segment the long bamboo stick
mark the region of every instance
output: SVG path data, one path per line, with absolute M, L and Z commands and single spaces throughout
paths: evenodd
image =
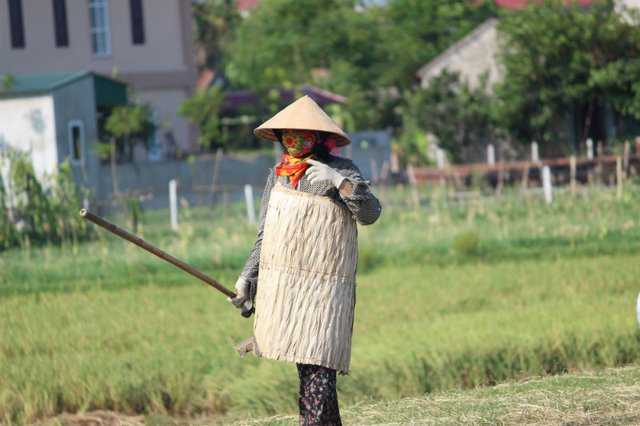
M 139 237 L 126 231 L 98 216 L 94 214 L 87 209 L 81 209 L 80 214 L 83 218 L 88 220 L 114 234 L 119 236 L 168 262 L 203 281 L 219 291 L 228 297 L 232 298 L 237 295 L 213 279 L 196 269 L 179 259 L 148 243 Z

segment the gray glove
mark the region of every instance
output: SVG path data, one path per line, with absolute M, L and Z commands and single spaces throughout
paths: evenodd
M 236 308 L 241 309 L 250 296 L 249 292 L 250 290 L 250 285 L 249 281 L 242 276 L 237 279 L 235 286 L 236 292 L 236 296 L 232 298 L 227 298 L 228 301 L 233 304 Z

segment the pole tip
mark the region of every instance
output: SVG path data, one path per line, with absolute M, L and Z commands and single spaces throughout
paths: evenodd
M 84 208 L 79 211 L 80 216 L 85 217 L 87 215 L 88 211 L 88 210 Z

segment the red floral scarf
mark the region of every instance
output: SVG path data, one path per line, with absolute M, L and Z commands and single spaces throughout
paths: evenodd
M 312 155 L 302 158 L 297 158 L 285 152 L 278 166 L 275 167 L 275 173 L 279 176 L 288 176 L 294 189 L 296 189 L 299 181 L 304 174 L 309 165 L 306 161 L 314 156 Z

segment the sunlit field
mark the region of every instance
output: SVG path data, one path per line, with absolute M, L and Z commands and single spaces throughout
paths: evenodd
M 635 363 L 639 358 L 640 333 L 635 314 L 635 301 L 640 288 L 640 190 L 632 185 L 619 200 L 611 190 L 602 188 L 583 189 L 576 197 L 556 192 L 554 205 L 545 205 L 540 194 L 505 193 L 501 198 L 480 197 L 462 202 L 448 201 L 437 191 L 422 187 L 418 207 L 407 189 L 377 189 L 386 209 L 378 223 L 360 229 L 360 260 L 351 375 L 339 378 L 340 402 L 344 407 L 366 400 L 393 400 L 441 390 L 491 385 L 514 379 Z M 233 345 L 251 336 L 251 321 L 241 317 L 222 295 L 178 269 L 103 230 L 96 230 L 94 240 L 82 244 L 1 252 L 0 257 L 0 422 L 28 422 L 57 415 L 101 409 L 125 413 L 183 417 L 211 416 L 229 419 L 293 413 L 297 410 L 297 378 L 295 365 L 238 356 Z M 193 209 L 182 211 L 180 231 L 170 232 L 168 211 L 147 212 L 141 235 L 147 241 L 184 260 L 231 288 L 253 244 L 257 227 L 246 222 L 243 204 L 236 204 L 225 217 L 221 210 Z

